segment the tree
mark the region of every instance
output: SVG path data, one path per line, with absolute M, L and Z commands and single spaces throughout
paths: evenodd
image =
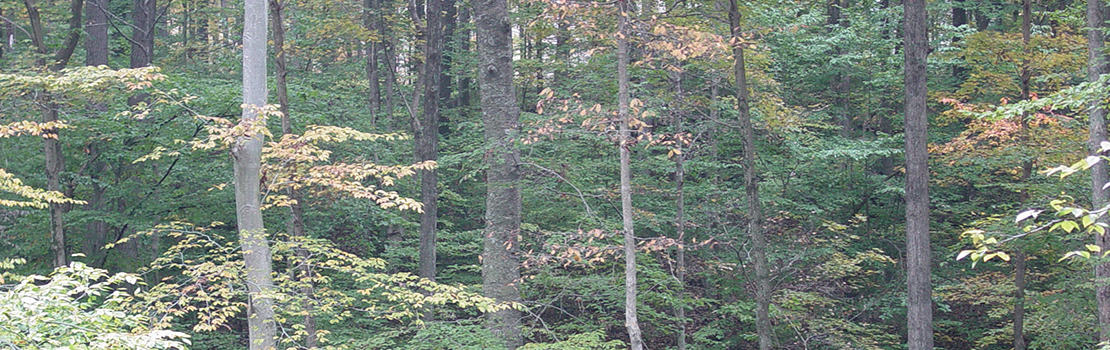
M 740 27 L 741 16 L 737 0 L 731 0 L 729 14 L 730 24 L 733 43 L 733 71 L 736 81 L 736 99 L 743 144 L 744 185 L 748 208 L 748 222 L 746 231 L 752 242 L 751 256 L 755 271 L 756 324 L 760 350 L 769 350 L 774 346 L 769 313 L 771 294 L 770 279 L 766 256 L 767 240 L 763 228 L 763 220 L 759 195 L 759 181 L 756 169 L 756 158 L 755 137 L 750 115 L 749 96 L 744 55 L 744 41 Z
M 482 278 L 483 295 L 501 302 L 520 302 L 520 263 L 518 259 L 522 204 L 520 189 L 521 174 L 520 153 L 515 143 L 520 130 L 520 111 L 513 85 L 512 36 L 507 0 L 480 0 L 473 3 L 479 60 L 479 90 L 486 149 L 485 161 L 488 165 L 486 172 L 486 226 L 483 232 Z M 516 349 L 523 344 L 520 326 L 521 311 L 515 309 L 506 309 L 489 314 L 489 329 L 511 349 Z
M 55 51 L 51 62 L 47 62 L 46 58 L 48 54 L 44 27 L 39 14 L 39 10 L 35 0 L 23 0 L 31 25 L 31 40 L 36 52 L 39 56 L 35 61 L 35 65 L 40 69 L 48 70 L 56 72 L 65 68 L 77 45 L 80 37 L 81 18 L 83 5 L 83 0 L 72 0 L 70 8 L 69 33 L 66 37 L 62 47 Z M 61 191 L 61 174 L 66 169 L 57 130 L 47 130 L 44 134 L 53 136 L 44 137 L 45 170 L 48 181 L 46 190 L 56 192 Z M 68 257 L 66 245 L 65 222 L 64 215 L 68 207 L 59 203 L 51 203 L 50 208 L 51 223 L 50 227 L 54 257 L 54 267 L 67 266 Z M 51 101 L 49 96 L 42 96 L 37 99 L 42 113 L 42 120 L 44 124 L 50 124 L 58 121 L 58 112 L 55 105 Z
M 1103 75 L 1110 73 L 1110 65 L 1108 65 L 1105 50 L 1105 38 L 1103 32 L 1107 18 L 1107 9 L 1103 2 L 1096 0 L 1089 0 L 1086 7 L 1088 55 L 1087 81 L 1097 85 Z M 1110 342 L 1110 262 L 1103 262 L 1095 266 L 1096 297 L 1099 333 L 1099 342 Z M 1108 141 L 1107 130 L 1107 105 L 1099 100 L 1094 101 L 1089 110 L 1089 132 L 1088 151 L 1091 156 L 1101 154 L 1102 143 Z M 1110 169 L 1104 161 L 1091 166 L 1091 196 L 1092 208 L 1103 208 L 1110 200 L 1110 191 L 1105 186 L 1110 180 Z M 1101 232 L 1095 236 L 1096 244 L 1104 251 L 1110 251 L 1110 235 Z M 1107 222 L 1104 215 L 1099 222 Z
M 622 227 L 624 244 L 625 271 L 625 324 L 629 337 L 631 350 L 642 350 L 644 345 L 637 314 L 637 301 L 636 237 L 634 231 L 634 223 L 631 193 L 631 183 L 630 150 L 633 141 L 629 127 L 630 92 L 629 61 L 630 12 L 631 8 L 628 0 L 617 0 L 618 31 L 616 34 L 618 49 L 617 53 L 618 107 L 620 167 L 620 188 Z
M 929 350 L 933 348 L 933 326 L 931 290 L 931 245 L 929 231 L 929 215 L 927 129 L 927 89 L 926 82 L 928 43 L 926 36 L 927 16 L 924 0 L 905 0 L 904 7 L 903 47 L 905 58 L 904 89 L 906 177 L 905 181 L 906 221 L 906 262 L 908 291 L 907 312 L 908 349 L 913 350 Z
M 443 30 L 443 0 L 428 0 L 425 17 L 424 36 L 425 41 L 423 49 L 424 59 L 421 71 L 422 111 L 419 119 L 413 118 L 416 162 L 436 161 L 438 152 L 440 105 L 440 87 L 442 75 L 442 55 L 444 43 Z M 423 211 L 420 218 L 419 276 L 435 282 L 436 270 L 436 234 L 438 215 L 438 204 L 437 173 L 435 169 L 421 170 L 421 200 L 423 204 Z M 432 314 L 430 311 L 426 317 L 431 318 Z
M 260 113 L 264 110 L 268 92 L 266 81 L 268 10 L 268 0 L 245 0 L 244 5 L 243 54 L 242 66 L 243 84 L 243 103 L 240 124 L 246 132 L 238 137 L 231 151 L 234 166 L 236 219 L 244 256 L 245 277 L 250 295 L 248 317 L 250 350 L 271 350 L 276 348 L 277 331 L 272 298 L 269 294 L 273 288 L 271 253 L 263 221 L 261 209 L 261 155 L 266 116 Z

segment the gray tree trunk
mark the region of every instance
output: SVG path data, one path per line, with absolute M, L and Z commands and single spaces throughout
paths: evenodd
M 74 51 L 80 38 L 81 18 L 83 6 L 83 0 L 73 0 L 70 7 L 69 32 L 61 48 L 54 53 L 52 62 L 46 62 L 46 56 L 48 51 L 45 41 L 45 32 L 35 0 L 24 0 L 24 4 L 27 11 L 31 29 L 32 44 L 41 58 L 35 61 L 35 65 L 54 71 L 59 71 L 66 66 Z M 52 137 L 44 137 L 45 171 L 47 179 L 47 190 L 61 192 L 61 174 L 64 169 L 64 158 L 58 138 L 59 130 L 45 130 L 44 135 L 52 135 Z M 53 262 L 55 267 L 67 266 L 68 256 L 66 247 L 65 224 L 64 215 L 67 210 L 67 205 L 53 203 L 49 205 L 50 216 L 51 246 L 53 253 Z M 50 97 L 44 93 L 37 97 L 42 113 L 42 121 L 46 123 L 58 121 L 58 113 L 56 105 L 52 102 Z
M 904 0 L 904 12 L 905 92 L 905 144 L 906 166 L 905 194 L 906 208 L 907 262 L 908 312 L 907 316 L 908 350 L 933 350 L 933 339 L 931 285 L 931 252 L 929 228 L 928 160 L 927 145 L 927 108 L 926 62 L 928 46 L 926 34 L 927 20 L 925 0 Z
M 620 145 L 620 192 L 622 207 L 622 213 L 625 266 L 625 324 L 630 340 L 630 349 L 635 350 L 642 350 L 644 345 L 637 315 L 637 300 L 636 246 L 631 195 L 630 145 L 632 141 L 629 125 L 630 94 L 629 90 L 630 80 L 628 69 L 630 61 L 629 54 L 630 17 L 631 9 L 627 0 L 618 0 L 618 33 L 617 37 L 618 51 L 618 110 Z
M 744 52 L 742 44 L 737 44 L 733 46 L 734 64 L 733 68 L 736 81 L 736 94 L 740 125 L 743 138 L 743 157 L 745 185 L 748 209 L 748 219 L 747 232 L 752 241 L 751 257 L 755 273 L 756 325 L 760 350 L 768 350 L 773 348 L 774 340 L 772 332 L 769 311 L 771 292 L 769 271 L 766 255 L 767 240 L 762 228 L 763 218 L 758 192 L 759 181 L 755 167 L 756 150 L 754 140 L 754 129 L 751 121 Z M 736 0 L 731 0 L 729 14 L 733 39 L 739 43 L 743 42 L 740 27 L 741 14 Z
M 674 175 L 676 195 L 676 215 L 675 220 L 677 241 L 676 252 L 676 277 L 679 284 L 677 296 L 679 301 L 675 313 L 678 324 L 678 329 L 676 343 L 678 350 L 686 350 L 686 312 L 685 296 L 686 270 L 685 251 L 684 247 L 685 241 L 685 194 L 684 189 L 685 173 L 684 169 L 685 155 L 682 141 L 678 141 L 676 147 L 680 152 L 674 156 L 676 169 Z M 675 135 L 680 135 L 685 132 L 684 127 L 684 106 L 680 102 L 685 98 L 682 87 L 682 72 L 672 72 L 671 76 L 674 87 L 674 100 L 672 108 L 673 112 Z
M 1110 73 L 1105 53 L 1105 38 L 1102 32 L 1107 18 L 1107 8 L 1101 0 L 1089 0 L 1087 4 L 1088 42 L 1088 82 L 1095 82 L 1104 74 Z M 1110 341 L 1110 271 L 1110 261 L 1095 266 L 1096 296 L 1100 342 Z M 1088 150 L 1093 155 L 1098 154 L 1101 143 L 1107 141 L 1107 110 L 1102 100 L 1098 100 L 1091 105 L 1089 120 L 1089 135 Z M 1091 195 L 1093 208 L 1101 208 L 1106 206 L 1110 197 L 1110 192 L 1103 188 L 1110 180 L 1110 170 L 1105 162 L 1097 162 L 1091 169 Z M 1110 235 L 1103 234 L 1095 236 L 1096 244 L 1106 251 L 1110 251 Z M 1108 222 L 1104 216 L 1099 222 Z
M 275 93 L 280 105 L 282 135 L 292 134 L 292 126 L 287 88 L 287 59 L 284 47 L 285 32 L 284 27 L 284 9 L 285 3 L 279 0 L 270 0 L 271 23 L 275 50 Z M 306 335 L 305 340 L 305 347 L 311 349 L 318 346 L 317 328 L 314 312 L 314 305 L 312 301 L 313 289 L 311 282 L 303 282 L 307 285 L 300 288 L 300 292 L 306 299 L 301 306 L 305 309 L 304 323 Z M 297 189 L 288 189 L 287 194 L 295 203 L 290 205 L 290 217 L 287 223 L 287 231 L 290 236 L 300 238 L 305 237 L 302 197 Z M 306 261 L 309 255 L 305 249 L 298 248 L 294 251 L 303 264 L 296 270 L 300 275 L 293 278 L 311 278 L 313 272 L 308 266 Z
M 104 10 L 107 4 L 107 0 L 86 0 L 86 13 L 85 32 L 88 33 L 85 43 L 86 55 L 86 65 L 93 66 L 107 65 L 109 56 L 108 51 L 108 30 L 107 15 Z
M 507 0 L 476 0 L 472 2 L 477 41 L 480 103 L 487 150 L 485 159 L 488 165 L 486 182 L 487 188 L 486 228 L 484 232 L 482 267 L 483 295 L 502 302 L 520 302 L 520 267 L 518 256 L 522 206 L 520 187 L 520 154 L 514 142 L 521 128 L 519 121 L 520 109 L 516 102 L 513 80 L 512 39 Z M 490 314 L 488 326 L 495 336 L 501 338 L 509 349 L 515 349 L 523 344 L 520 325 L 521 311 L 513 309 L 507 309 Z
M 422 72 L 423 110 L 415 126 L 415 152 L 417 161 L 437 160 L 440 97 L 439 88 L 441 81 L 443 43 L 442 12 L 443 0 L 428 0 L 425 18 L 425 34 L 424 59 Z M 421 187 L 423 210 L 420 221 L 419 242 L 419 276 L 434 281 L 436 277 L 436 233 L 438 193 L 437 188 L 437 170 L 421 170 Z M 433 313 L 429 310 L 425 315 L 425 320 L 430 320 Z
M 240 139 L 231 151 L 234 162 L 235 190 L 237 225 L 243 250 L 246 273 L 245 279 L 249 294 L 248 322 L 250 350 L 270 350 L 276 348 L 277 331 L 272 300 L 268 295 L 274 287 L 272 277 L 272 258 L 262 218 L 260 183 L 262 136 L 259 134 L 253 137 Z M 264 106 L 267 100 L 266 69 L 267 54 L 268 0 L 244 0 L 243 60 L 243 102 L 242 123 L 252 123 L 259 118 L 258 109 Z

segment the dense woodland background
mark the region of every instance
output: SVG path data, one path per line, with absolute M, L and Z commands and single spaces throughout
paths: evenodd
M 86 310 L 105 308 L 138 315 L 112 327 L 126 331 L 172 330 L 191 335 L 189 349 L 227 349 L 248 347 L 248 296 L 275 304 L 278 347 L 377 349 L 706 349 L 906 349 L 917 349 L 907 326 L 907 271 L 931 275 L 932 341 L 937 349 L 1090 349 L 1110 335 L 1098 330 L 1110 321 L 1110 288 L 1097 286 L 1094 267 L 1110 239 L 1098 238 L 1100 198 L 1092 204 L 1091 164 L 1097 177 L 1106 162 L 1088 157 L 1088 140 L 1100 140 L 1088 127 L 1105 118 L 1101 28 L 1106 6 L 1067 0 L 949 0 L 928 2 L 925 46 L 904 41 L 903 5 L 895 1 L 668 0 L 599 2 L 510 0 L 507 23 L 496 18 L 497 0 L 269 0 L 268 61 L 269 108 L 243 108 L 243 49 L 259 37 L 244 36 L 244 3 L 239 0 L 27 0 L 0 2 L 0 259 L 7 258 L 4 291 L 18 291 L 16 278 L 79 262 L 66 273 L 134 293 L 119 299 L 74 294 Z M 907 269 L 907 202 L 905 50 L 927 49 L 928 185 L 929 270 Z M 238 234 L 233 155 L 239 160 L 243 141 L 264 135 L 261 175 L 263 235 Z M 257 244 L 268 245 L 275 289 L 256 292 L 241 251 L 258 253 Z M 41 330 L 0 331 L 58 339 L 77 328 L 51 320 Z M 130 285 L 130 277 L 110 279 L 84 266 L 141 275 L 146 285 Z M 14 348 L 38 349 L 30 336 L 4 341 Z M 56 310 L 5 318 L 22 322 L 66 312 Z M 238 122 L 241 114 L 261 115 L 262 129 Z M 1104 291 L 1106 318 L 1100 323 L 1096 288 Z M 633 264 L 635 281 L 626 280 L 626 261 Z M 622 144 L 628 166 L 622 187 Z M 511 43 L 489 35 L 511 33 Z

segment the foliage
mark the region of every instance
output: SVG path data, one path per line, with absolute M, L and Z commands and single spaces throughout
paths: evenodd
M 92 268 L 80 262 L 73 262 L 69 266 L 56 269 L 49 277 L 40 275 L 20 276 L 5 272 L 0 277 L 0 283 L 11 281 L 0 289 L 0 343 L 13 349 L 67 349 L 90 350 L 157 349 L 185 349 L 190 342 L 187 334 L 158 327 L 149 328 L 147 317 L 129 312 L 125 306 L 131 298 L 144 295 L 140 292 L 133 296 L 126 291 L 141 286 L 139 276 L 122 272 L 110 276 L 106 270 Z M 4 260 L 3 269 L 12 268 L 17 261 Z

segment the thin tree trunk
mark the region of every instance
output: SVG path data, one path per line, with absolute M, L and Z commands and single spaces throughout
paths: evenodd
M 1107 18 L 1107 9 L 1101 0 L 1089 0 L 1087 4 L 1088 42 L 1088 81 L 1093 83 L 1098 81 L 1101 75 L 1110 73 L 1104 49 L 1104 36 L 1102 32 Z M 1099 342 L 1110 341 L 1110 283 L 1110 262 L 1104 262 L 1095 266 L 1096 296 L 1098 313 Z M 1102 100 L 1096 100 L 1091 106 L 1089 118 L 1089 134 L 1088 151 L 1093 155 L 1098 155 L 1102 142 L 1107 142 L 1107 110 Z M 1110 180 L 1110 171 L 1105 162 L 1098 162 L 1091 167 L 1091 194 L 1093 208 L 1103 208 L 1110 200 L 1110 193 L 1104 187 Z M 1110 251 L 1110 235 L 1100 234 L 1095 237 L 1096 243 L 1104 251 Z M 1105 216 L 1099 219 L 1104 223 L 1108 221 Z
M 1014 269 L 1015 299 L 1013 314 L 1013 342 L 1014 350 L 1026 350 L 1026 345 L 1023 332 L 1024 326 L 1024 297 L 1026 266 L 1025 260 L 1026 256 L 1022 247 L 1018 247 L 1014 257 L 1015 271 Z M 1030 100 L 1030 81 L 1032 73 L 1028 59 L 1030 52 L 1031 28 L 1031 0 L 1023 0 L 1022 26 L 1023 54 L 1020 79 L 1021 85 L 1021 100 Z M 1021 181 L 1026 182 L 1031 178 L 1033 167 L 1033 159 L 1025 159 L 1022 164 L 1022 174 Z M 1021 141 L 1026 143 L 1029 133 L 1028 113 L 1023 113 L 1020 124 L 1022 133 Z M 1028 189 L 1021 189 L 1021 200 L 1024 204 L 1029 198 Z
M 269 295 L 274 287 L 272 277 L 272 259 L 260 207 L 261 203 L 260 180 L 262 138 L 261 132 L 252 138 L 241 137 L 231 151 L 234 161 L 237 225 L 243 250 L 246 273 L 245 278 L 249 294 L 248 322 L 250 350 L 270 350 L 276 347 L 277 329 L 272 300 Z M 258 109 L 264 106 L 267 100 L 266 69 L 268 6 L 267 0 L 244 0 L 243 61 L 243 108 L 241 124 L 251 125 L 259 118 Z
M 629 90 L 630 80 L 628 69 L 630 64 L 629 51 L 630 20 L 631 10 L 628 0 L 618 0 L 618 31 L 617 35 L 618 55 L 618 108 L 620 145 L 620 192 L 622 207 L 622 213 L 625 266 L 625 323 L 630 341 L 630 349 L 635 350 L 642 350 L 644 346 L 638 320 L 637 309 L 636 243 L 635 239 L 631 190 L 630 150 L 632 139 L 629 127 L 630 94 Z
M 479 76 L 479 93 L 484 131 L 488 152 L 485 159 L 487 163 L 487 188 L 486 227 L 484 234 L 482 267 L 483 295 L 501 302 L 520 302 L 520 266 L 518 258 L 522 203 L 520 188 L 520 153 L 513 142 L 520 130 L 520 109 L 516 102 L 513 82 L 512 39 L 507 0 L 475 0 L 472 4 L 476 27 Z M 523 344 L 520 325 L 521 311 L 514 309 L 508 309 L 489 314 L 489 329 L 510 349 L 515 349 Z
M 458 37 L 458 51 L 464 53 L 470 51 L 470 44 L 471 32 L 468 25 L 471 21 L 471 10 L 469 6 L 460 6 L 458 10 L 458 15 L 457 24 L 464 28 L 462 32 Z M 471 95 L 471 74 L 462 74 L 459 79 L 459 84 L 456 98 L 453 103 L 453 107 L 463 107 L 464 109 L 470 105 Z
M 756 325 L 760 350 L 772 349 L 774 341 L 770 321 L 769 310 L 771 291 L 768 264 L 766 256 L 767 241 L 762 226 L 762 214 L 758 191 L 758 178 L 755 166 L 756 153 L 753 126 L 751 121 L 743 44 L 740 28 L 741 15 L 739 11 L 737 0 L 731 0 L 730 13 L 731 33 L 735 42 L 733 47 L 734 63 L 733 69 L 736 81 L 736 96 L 742 135 L 744 140 L 743 147 L 743 161 L 745 172 L 745 185 L 749 215 L 747 229 L 752 241 L 751 257 L 755 272 L 756 296 Z
M 677 293 L 678 305 L 674 313 L 678 323 L 677 350 L 686 350 L 686 319 L 685 288 L 686 279 L 685 238 L 685 200 L 684 183 L 685 179 L 684 164 L 685 158 L 684 147 L 684 138 L 679 137 L 676 143 L 677 154 L 675 154 L 675 164 L 676 168 L 674 178 L 676 189 L 676 215 L 675 219 L 677 240 L 676 253 L 676 275 L 679 285 Z M 684 135 L 684 107 L 681 103 L 685 97 L 682 88 L 682 72 L 673 72 L 671 75 L 675 93 L 672 110 L 674 111 L 674 131 L 676 135 Z
M 281 119 L 282 135 L 288 135 L 292 133 L 292 126 L 287 89 L 287 59 L 284 47 L 285 32 L 284 25 L 284 9 L 285 3 L 279 0 L 270 0 L 270 6 L 271 22 L 275 52 L 275 91 L 279 104 L 279 109 L 282 114 Z M 300 277 L 293 276 L 300 279 L 303 285 L 300 289 L 300 293 L 306 298 L 302 305 L 306 313 L 304 317 L 305 335 L 305 347 L 311 349 L 318 346 L 317 327 L 314 313 L 312 277 L 313 272 L 308 266 L 307 260 L 309 256 L 308 252 L 302 248 L 298 248 L 294 250 L 301 262 L 299 270 Z M 289 236 L 297 238 L 304 238 L 305 234 L 302 197 L 297 189 L 291 189 L 286 192 L 294 203 L 290 205 L 290 217 L 287 223 L 287 229 Z
M 1013 256 L 1015 281 L 1014 282 L 1016 290 L 1014 295 L 1015 301 L 1013 315 L 1013 329 L 1014 335 L 1013 342 L 1014 350 L 1026 350 L 1026 344 L 1023 331 L 1024 325 L 1024 308 L 1026 264 L 1026 255 L 1023 249 L 1018 249 Z
M 906 211 L 908 311 L 907 316 L 908 350 L 933 350 L 933 341 L 931 283 L 931 251 L 929 230 L 928 157 L 927 151 L 926 64 L 928 44 L 926 36 L 927 14 L 924 0 L 904 0 L 904 10 L 905 96 Z
M 955 0 L 952 10 L 951 21 L 953 27 L 959 27 L 968 24 L 968 17 L 967 10 L 964 8 L 966 0 Z M 957 79 L 957 81 L 962 82 L 967 79 L 967 68 L 959 64 L 953 66 L 952 71 L 953 77 Z M 959 42 L 962 38 L 960 37 L 954 37 L 952 41 L 954 45 Z
M 435 161 L 437 157 L 440 100 L 439 87 L 441 83 L 443 40 L 442 15 L 444 0 L 428 0 L 425 17 L 426 23 L 424 30 L 425 45 L 422 74 L 423 86 L 423 110 L 416 127 L 416 149 L 417 161 Z M 419 276 L 434 281 L 436 277 L 436 232 L 438 192 L 437 187 L 437 172 L 433 169 L 421 171 L 421 187 L 423 210 L 420 221 L 419 242 Z M 433 312 L 429 309 L 425 316 L 425 320 L 431 320 Z
M 55 52 L 52 63 L 45 61 L 48 51 L 45 41 L 45 32 L 38 9 L 34 0 L 23 0 L 30 21 L 32 43 L 40 57 L 35 62 L 38 67 L 52 71 L 59 71 L 66 66 L 76 47 L 80 34 L 83 0 L 73 0 L 70 7 L 69 32 L 61 48 Z M 44 131 L 44 143 L 45 171 L 47 179 L 47 190 L 61 193 L 61 174 L 64 169 L 64 158 L 58 138 L 60 132 L 56 129 Z M 68 256 L 66 249 L 65 224 L 64 215 L 67 210 L 67 205 L 53 203 L 49 205 L 50 217 L 51 245 L 53 253 L 53 262 L 55 267 L 67 266 Z M 36 99 L 41 108 L 43 123 L 58 122 L 57 107 L 46 93 L 42 92 Z
M 370 31 L 375 33 L 378 37 L 376 40 L 371 40 L 367 45 L 367 57 L 366 66 L 369 85 L 368 97 L 371 115 L 371 121 L 372 125 L 376 124 L 377 115 L 380 111 L 381 97 L 379 62 L 379 52 L 381 47 L 381 43 L 384 39 L 382 31 L 379 27 L 380 21 L 380 0 L 364 0 L 364 25 Z

